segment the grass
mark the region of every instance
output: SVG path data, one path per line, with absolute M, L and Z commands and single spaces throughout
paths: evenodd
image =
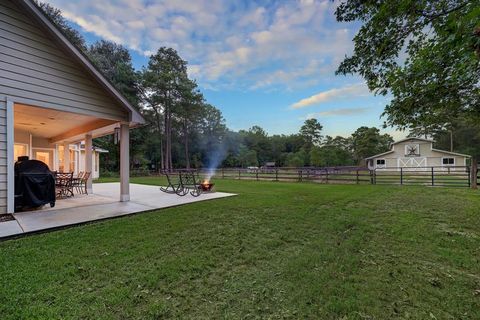
M 0 243 L 0 264 L 3 270 L 0 279 L 0 314 L 2 319 L 143 319 L 182 318 L 209 319 L 214 318 L 237 319 L 279 318 L 306 319 L 480 319 L 480 193 L 466 189 L 356 185 L 333 185 L 217 180 L 218 190 L 239 193 L 237 197 L 216 200 L 142 214 L 18 239 Z M 133 183 L 159 184 L 158 178 L 132 178 Z

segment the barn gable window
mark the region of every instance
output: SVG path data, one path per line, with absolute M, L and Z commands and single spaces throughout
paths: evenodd
M 445 165 L 454 165 L 455 163 L 455 158 L 451 157 L 446 157 L 448 158 L 442 158 L 442 164 Z

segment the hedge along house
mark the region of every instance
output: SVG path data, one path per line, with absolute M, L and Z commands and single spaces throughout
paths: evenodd
M 405 168 L 412 170 L 428 167 L 434 167 L 440 170 L 451 171 L 459 170 L 466 171 L 467 161 L 470 157 L 469 155 L 446 151 L 433 148 L 433 140 L 418 138 L 408 138 L 392 143 L 391 150 L 384 153 L 378 154 L 365 159 L 370 170 L 400 170 L 400 168 Z
M 93 65 L 86 56 L 82 54 L 42 12 L 32 0 L 0 0 L 0 213 L 14 212 L 14 169 L 15 153 L 22 152 L 22 143 L 27 149 L 30 156 L 48 161 L 52 158 L 54 169 L 61 152 L 64 171 L 70 171 L 70 146 L 85 141 L 84 170 L 92 172 L 92 138 L 110 134 L 117 128 L 120 132 L 120 201 L 129 201 L 129 129 L 144 123 L 142 116 L 105 78 Z M 91 177 L 87 185 L 88 190 L 92 188 Z

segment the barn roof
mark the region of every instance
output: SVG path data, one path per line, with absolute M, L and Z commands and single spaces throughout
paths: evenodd
M 393 145 L 398 144 L 407 141 L 412 141 L 414 140 L 428 142 L 434 143 L 435 141 L 431 139 L 422 138 L 416 137 L 408 137 L 410 138 L 405 138 L 394 142 L 390 145 Z
M 45 27 L 54 40 L 58 42 L 63 48 L 65 52 L 69 54 L 83 66 L 118 103 L 123 108 L 130 114 L 130 122 L 140 124 L 146 123 L 143 117 L 137 109 L 131 105 L 128 101 L 103 74 L 99 71 L 85 54 L 69 41 L 62 31 L 51 21 L 35 3 L 33 0 L 21 0 L 17 2 L 25 9 L 25 12 L 33 16 L 41 25 Z
M 391 144 L 391 149 L 394 145 L 407 141 L 420 141 L 429 142 L 433 144 L 435 141 L 431 139 L 426 139 L 422 138 L 412 137 L 413 138 L 408 138 L 402 139 Z M 432 147 L 431 150 L 437 152 L 446 154 L 450 155 L 454 155 L 464 157 L 470 158 L 471 156 L 469 155 L 453 152 L 437 149 L 436 149 Z M 380 157 L 391 153 L 395 151 L 392 148 L 392 150 L 372 156 L 364 159 L 368 160 Z
M 394 152 L 395 151 L 392 150 L 382 153 L 366 158 L 365 159 L 365 160 L 369 160 L 375 158 Z

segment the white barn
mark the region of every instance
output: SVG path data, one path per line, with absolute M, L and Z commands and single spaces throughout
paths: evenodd
M 467 155 L 433 148 L 434 140 L 419 138 L 408 138 L 394 142 L 391 146 L 391 150 L 386 152 L 369 157 L 365 159 L 369 170 L 396 170 L 402 168 L 407 168 L 411 170 L 417 168 L 434 167 L 447 170 L 465 170 L 464 166 L 467 166 L 467 160 L 471 157 Z

